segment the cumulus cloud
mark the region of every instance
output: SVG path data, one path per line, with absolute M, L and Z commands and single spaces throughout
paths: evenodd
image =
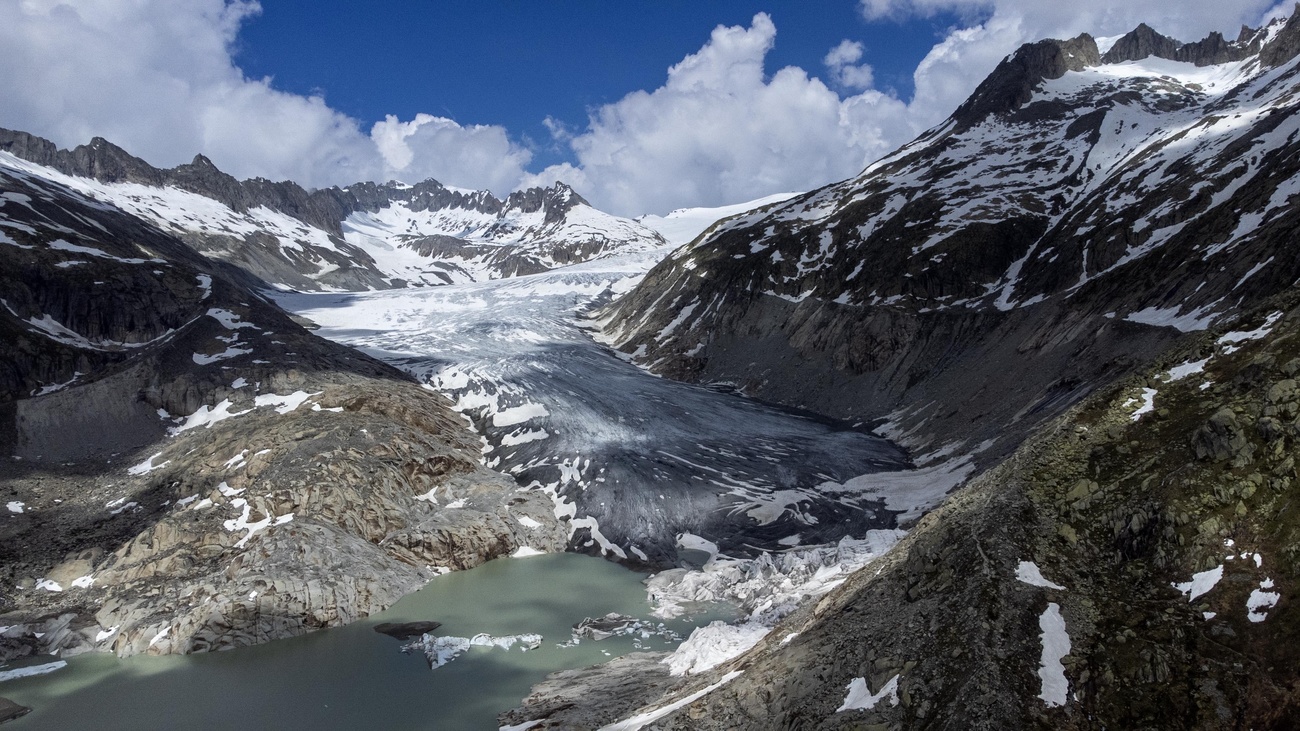
M 897 114 L 903 103 L 873 91 L 847 102 L 820 80 L 793 66 L 766 76 L 763 61 L 775 42 L 776 28 L 768 15 L 759 13 L 748 27 L 717 27 L 703 48 L 669 69 L 665 85 L 652 91 L 638 91 L 592 112 L 587 129 L 569 141 L 578 164 L 554 166 L 528 180 L 544 184 L 560 178 L 592 198 L 593 203 L 619 213 L 663 212 L 679 206 L 733 203 L 784 190 L 803 190 L 852 175 L 906 136 L 908 122 Z M 874 110 L 889 121 L 890 133 L 870 118 Z
M 510 143 L 502 127 L 465 127 L 423 114 L 405 125 L 391 118 L 375 125 L 373 138 L 361 130 L 357 121 L 330 108 L 323 98 L 286 93 L 274 88 L 270 79 L 247 79 L 231 57 L 230 49 L 243 22 L 261 10 L 257 3 L 244 0 L 86 0 L 70 4 L 57 0 L 0 0 L 0 124 L 49 137 L 62 146 L 72 146 L 101 135 L 157 165 L 172 166 L 202 152 L 235 176 L 292 179 L 311 187 L 373 179 L 436 176 L 450 184 L 508 192 L 522 175 L 529 153 Z
M 1067 4 L 1025 0 L 859 0 L 863 15 L 871 22 L 890 22 L 953 13 L 962 21 L 931 49 L 914 73 L 914 97 L 905 101 L 875 90 L 864 46 L 847 38 L 824 57 L 828 80 L 847 95 L 843 97 L 799 68 L 784 68 L 766 78 L 763 61 L 775 42 L 776 28 L 767 14 L 757 14 L 749 27 L 718 27 L 701 50 L 670 69 L 664 85 L 652 91 L 639 91 L 592 111 L 587 128 L 569 141 L 578 163 L 554 166 L 527 180 L 538 182 L 564 179 L 602 206 L 620 213 L 663 212 L 679 206 L 727 204 L 786 190 L 805 190 L 852 176 L 869 163 L 941 121 L 957 107 L 1005 56 L 1022 44 L 1048 37 L 1067 38 L 1086 31 L 1098 36 L 1123 34 L 1143 21 L 1172 36 L 1194 41 L 1216 29 L 1234 34 L 1239 24 L 1257 25 L 1270 14 L 1282 13 L 1268 0 L 1192 0 L 1155 7 L 1126 0 L 1082 0 Z
M 848 89 L 863 90 L 871 88 L 874 82 L 874 74 L 871 65 L 860 63 L 865 51 L 864 45 L 860 42 L 845 39 L 828 53 L 823 61 L 831 77 L 842 86 Z
M 503 127 L 482 125 L 463 126 L 450 119 L 419 113 L 411 122 L 402 122 L 392 114 L 372 127 L 371 136 L 378 148 L 388 171 L 403 180 L 413 181 L 431 178 L 464 187 L 497 191 L 510 190 L 519 182 L 532 154 L 511 142 Z

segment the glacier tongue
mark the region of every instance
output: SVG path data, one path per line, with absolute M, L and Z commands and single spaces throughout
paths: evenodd
M 544 491 L 556 501 L 556 516 L 570 520 L 572 548 L 660 565 L 676 563 L 678 537 L 689 532 L 713 542 L 729 555 L 743 556 L 805 544 L 825 544 L 872 529 L 894 527 L 894 515 L 879 498 L 852 492 L 826 492 L 818 487 L 872 471 L 905 467 L 904 454 L 886 441 L 863 431 L 795 414 L 715 390 L 656 378 L 617 358 L 593 340 L 578 314 L 641 276 L 668 251 L 662 248 L 516 278 L 416 290 L 346 294 L 280 294 L 280 304 L 319 323 L 322 335 L 352 345 L 407 371 L 445 394 L 485 438 L 483 463 L 514 476 L 523 488 Z

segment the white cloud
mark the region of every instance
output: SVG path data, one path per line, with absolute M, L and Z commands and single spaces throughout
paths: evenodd
M 378 148 L 389 174 L 409 182 L 433 178 L 443 182 L 469 188 L 508 192 L 519 182 L 532 154 L 510 142 L 504 127 L 482 125 L 462 126 L 450 119 L 419 113 L 411 122 L 402 122 L 392 115 L 372 126 L 371 136 Z
M 930 50 L 914 73 L 914 97 L 907 103 L 872 88 L 872 72 L 862 44 L 846 39 L 824 57 L 829 77 L 839 89 L 860 93 L 843 98 L 799 68 L 784 68 L 765 78 L 763 60 L 775 41 L 776 29 L 767 14 L 756 15 L 750 27 L 718 27 L 701 50 L 670 69 L 664 85 L 650 92 L 638 91 L 592 112 L 587 129 L 569 141 L 579 164 L 554 166 L 528 179 L 536 182 L 564 179 L 599 205 L 619 213 L 663 212 L 680 206 L 728 204 L 786 190 L 806 190 L 847 177 L 948 116 L 1005 56 L 1024 43 L 1049 37 L 1068 38 L 1086 31 L 1096 36 L 1123 34 L 1144 21 L 1164 33 L 1186 40 L 1197 40 L 1216 29 L 1232 38 L 1240 24 L 1259 25 L 1268 13 L 1279 14 L 1269 0 L 1187 0 L 1155 6 L 1123 0 L 1081 0 L 1071 3 L 1046 3 L 1041 0 L 859 0 L 868 21 L 891 22 L 952 12 L 963 21 Z
M 243 22 L 261 10 L 256 2 L 216 0 L 85 0 L 67 5 L 59 0 L 0 0 L 0 125 L 40 134 L 67 148 L 101 135 L 158 166 L 184 163 L 201 151 L 232 175 L 294 180 L 312 186 L 385 178 L 435 175 L 448 184 L 509 191 L 521 174 L 529 153 L 510 144 L 502 127 L 464 126 L 422 115 L 407 124 L 411 132 L 395 144 L 391 139 L 397 120 L 380 122 L 375 140 L 365 134 L 355 120 L 330 108 L 321 97 L 286 93 L 275 89 L 269 79 L 247 79 L 231 58 L 230 48 Z M 390 166 L 379 145 L 404 146 L 411 156 L 402 165 Z
M 554 166 L 531 178 L 530 183 L 564 179 L 598 205 L 617 213 L 665 212 L 675 207 L 734 203 L 778 191 L 807 189 L 852 175 L 913 133 L 898 113 L 904 104 L 872 90 L 847 101 L 801 69 L 790 66 L 765 77 L 763 61 L 775 42 L 776 29 L 768 15 L 759 13 L 748 27 L 717 27 L 701 50 L 669 69 L 666 84 L 652 92 L 638 91 L 592 112 L 587 129 L 570 140 L 578 165 Z M 871 118 L 876 112 L 889 121 L 890 133 Z
M 827 54 L 823 62 L 833 79 L 846 89 L 863 90 L 871 88 L 874 82 L 874 74 L 871 65 L 859 63 L 863 56 L 865 50 L 862 43 L 845 39 Z

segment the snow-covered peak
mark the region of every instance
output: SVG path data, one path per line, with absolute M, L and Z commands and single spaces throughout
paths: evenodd
M 668 243 L 678 246 L 689 243 L 715 223 L 727 218 L 788 200 L 800 194 L 796 192 L 776 194 L 746 202 L 720 207 L 702 207 L 677 209 L 664 216 L 649 214 L 639 217 L 637 221 L 648 228 L 658 232 Z

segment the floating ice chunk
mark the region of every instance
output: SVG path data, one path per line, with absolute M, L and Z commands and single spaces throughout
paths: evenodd
M 58 670 L 67 666 L 67 661 L 60 661 L 8 670 L 0 670 L 0 682 L 47 674 Z
M 897 690 L 899 677 L 896 673 L 877 693 L 871 693 L 867 686 L 865 678 L 861 677 L 854 678 L 848 685 L 846 698 L 840 707 L 836 709 L 836 713 L 852 710 L 871 710 L 882 700 L 888 697 L 891 706 L 896 706 L 899 702 Z
M 1187 594 L 1189 602 L 1209 592 L 1223 577 L 1224 566 L 1220 565 L 1215 568 L 1194 574 L 1191 581 L 1182 583 L 1176 583 L 1172 586 L 1182 593 Z
M 426 657 L 432 669 L 440 667 L 455 659 L 472 647 L 494 647 L 508 651 L 517 644 L 524 651 L 539 647 L 543 639 L 542 635 L 533 633 L 497 637 L 483 633 L 470 638 L 450 636 L 438 637 L 426 634 L 419 639 L 402 647 L 403 652 L 421 651 Z
M 1068 684 L 1064 667 L 1061 661 L 1069 653 L 1071 645 L 1064 620 L 1056 603 L 1049 603 L 1047 608 L 1040 617 L 1039 623 L 1041 631 L 1042 653 L 1038 674 L 1041 681 L 1041 691 L 1039 696 L 1048 707 L 1064 706 L 1067 700 Z
M 1021 582 L 1035 586 L 1060 590 L 1064 590 L 1066 588 L 1044 578 L 1038 566 L 1033 562 L 1023 560 L 1019 562 L 1017 570 L 1017 579 Z

